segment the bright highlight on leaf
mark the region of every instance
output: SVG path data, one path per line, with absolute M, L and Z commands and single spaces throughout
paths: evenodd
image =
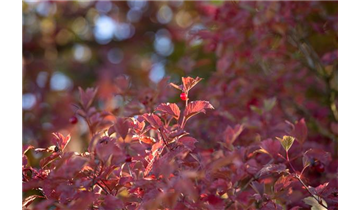
M 291 147 L 295 139 L 294 137 L 290 136 L 283 136 L 283 138 L 282 139 L 277 137 L 276 137 L 280 142 L 283 148 L 287 151 L 289 151 L 289 150 Z

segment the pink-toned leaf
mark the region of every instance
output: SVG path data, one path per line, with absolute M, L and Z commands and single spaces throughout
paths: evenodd
M 88 161 L 88 159 L 83 157 L 77 156 L 72 156 L 63 163 L 60 168 L 57 168 L 57 169 L 52 176 L 53 179 L 61 178 L 70 179 L 68 178 L 73 178 L 75 174 L 80 173 L 78 172 L 82 171 L 83 167 Z
M 119 198 L 112 195 L 106 195 L 104 199 L 104 201 L 101 206 L 103 210 L 115 210 L 122 209 L 124 208 L 124 204 L 122 200 L 122 199 Z
M 42 185 L 42 181 L 33 179 L 31 180 L 30 180 L 27 182 L 23 182 L 22 187 L 22 191 L 25 192 L 32 189 L 36 189 L 41 187 Z
M 48 208 L 51 204 L 52 206 L 56 200 L 54 199 L 46 199 L 42 201 L 37 204 L 34 208 L 34 210 L 39 210 L 50 209 Z
M 52 142 L 59 147 L 59 149 L 63 151 L 69 142 L 71 138 L 71 137 L 69 133 L 65 138 L 61 133 L 55 132 L 53 133 L 52 133 L 54 137 L 53 136 Z
M 214 109 L 214 107 L 207 101 L 191 101 L 185 109 L 184 114 L 187 119 L 188 119 L 193 116 L 199 113 L 206 113 L 206 109 Z
M 127 118 L 118 118 L 116 121 L 116 123 L 114 123 L 114 127 L 117 134 L 123 139 L 125 139 L 128 134 L 130 126 L 129 125 L 130 123 Z
M 40 160 L 40 166 L 43 168 L 44 167 L 53 161 L 60 156 L 60 153 L 54 153 L 49 156 L 45 158 Z
M 170 87 L 171 86 L 181 91 L 183 91 L 183 85 L 177 85 L 173 83 L 170 83 Z
M 259 176 L 267 175 L 273 173 L 281 173 L 285 171 L 286 169 L 286 165 L 285 165 L 281 163 L 279 164 L 268 164 L 263 167 L 259 172 Z
M 277 157 L 278 152 L 279 153 L 281 146 L 280 142 L 276 140 L 268 139 L 261 141 L 260 147 L 264 150 L 271 156 L 274 158 Z
M 180 114 L 180 110 L 178 106 L 174 103 L 163 103 L 159 105 L 156 109 L 157 111 L 161 111 L 167 114 L 173 116 L 177 121 L 179 118 Z
M 329 182 L 325 182 L 327 183 L 321 184 L 315 188 L 311 186 L 309 186 L 309 189 L 313 194 L 317 195 L 321 195 L 321 194 L 329 184 Z
M 118 93 L 121 94 L 125 94 L 128 90 L 130 85 L 130 81 L 129 80 L 125 75 L 122 75 L 118 77 L 115 80 L 115 84 L 117 88 Z
M 97 195 L 90 192 L 80 192 L 82 193 L 78 193 L 76 197 L 77 197 L 76 199 L 72 200 L 68 206 L 68 208 L 73 210 L 88 209 L 92 204 L 95 200 L 97 196 Z
M 202 78 L 196 77 L 195 79 L 190 77 L 182 77 L 183 88 L 183 92 L 185 92 L 186 93 L 198 83 L 202 80 Z
M 237 138 L 241 133 L 243 130 L 243 125 L 238 124 L 233 127 L 235 128 L 232 128 L 229 126 L 228 125 L 223 134 L 225 143 L 224 146 L 229 149 L 232 150 L 232 145 Z
M 80 98 L 80 102 L 84 109 L 87 110 L 91 105 L 94 99 L 97 92 L 97 88 L 88 88 L 84 91 L 80 86 L 79 88 Z
M 275 182 L 274 187 L 275 192 L 278 192 L 283 190 L 290 186 L 292 183 L 298 181 L 295 178 L 289 175 L 285 176 L 287 175 L 283 175 Z
M 140 139 L 138 140 L 144 143 L 152 145 L 152 144 L 156 143 L 156 140 L 154 138 L 147 136 L 141 135 L 143 136 L 141 136 L 137 139 Z
M 147 122 L 154 128 L 157 129 L 163 126 L 163 124 L 160 118 L 155 114 L 145 114 L 143 115 L 142 115 Z
M 195 143 L 198 142 L 196 139 L 188 136 L 187 136 L 180 138 L 178 141 L 178 142 L 180 145 L 184 145 L 186 147 L 191 150 L 195 149 Z
M 317 159 L 318 160 L 324 164 L 327 165 L 329 164 L 332 158 L 331 159 L 331 154 L 328 152 L 323 151 L 325 150 L 319 149 L 309 149 L 303 154 L 306 156 L 311 160 Z
M 292 135 L 302 144 L 304 143 L 307 137 L 308 133 L 308 132 L 305 120 L 303 117 L 300 121 L 296 122 L 294 126 L 294 130 L 292 131 Z
M 43 196 L 37 195 L 32 195 L 26 198 L 25 199 L 23 202 L 22 206 L 25 208 L 31 204 L 36 198 L 44 198 Z
M 265 190 L 265 186 L 264 183 L 260 183 L 256 181 L 254 181 L 251 183 L 251 187 L 261 196 L 263 196 Z

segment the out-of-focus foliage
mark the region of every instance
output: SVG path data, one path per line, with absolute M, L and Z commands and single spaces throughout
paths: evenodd
M 102 166 L 98 175 L 105 183 L 101 186 L 112 185 L 110 178 L 118 181 L 116 192 L 104 197 L 99 186 L 95 190 L 101 194 L 81 193 L 81 199 L 92 199 L 100 208 L 107 209 L 116 204 L 130 208 L 134 206 L 164 208 L 212 208 L 216 209 L 251 208 L 273 209 L 307 207 L 312 203 L 320 205 L 311 195 L 318 195 L 325 199 L 327 207 L 337 209 L 337 34 L 337 2 L 181 2 L 155 2 L 139 1 L 117 2 L 28 2 L 24 1 L 23 9 L 23 143 L 43 150 L 30 148 L 26 160 L 25 169 L 37 174 L 35 179 L 51 177 L 54 181 L 61 172 L 46 171 L 63 164 L 58 158 L 65 148 L 63 144 L 65 137 L 56 137 L 50 149 L 51 132 L 71 133 L 72 139 L 66 149 L 82 154 L 65 153 L 64 159 L 70 172 L 76 174 L 76 167 L 84 168 L 87 163 L 95 176 L 101 160 L 104 165 L 111 150 L 115 157 L 109 166 Z M 165 123 L 171 115 L 182 126 L 175 103 L 180 102 L 179 92 L 167 83 L 181 84 L 181 77 L 186 75 L 204 78 L 186 96 L 191 100 L 202 99 L 201 107 L 216 107 L 205 115 L 197 115 L 195 120 L 190 120 L 184 129 L 173 128 L 177 136 L 190 133 L 192 137 L 174 140 L 180 146 L 180 150 L 166 153 L 154 163 L 154 169 L 145 166 L 143 157 L 152 158 L 159 152 L 152 146 L 151 155 L 145 154 L 145 146 L 124 148 L 110 136 L 114 133 L 126 142 L 128 123 L 123 117 L 134 117 L 141 122 L 147 122 L 155 130 L 163 127 L 156 117 L 144 113 L 166 112 L 165 116 L 159 115 Z M 95 183 L 83 183 L 85 188 L 58 189 L 61 195 L 50 195 L 59 200 L 59 207 L 74 207 L 66 199 L 73 198 L 73 191 L 94 189 Z M 148 144 L 160 141 L 163 130 L 142 137 L 141 129 L 131 124 L 136 140 Z M 101 177 L 103 168 L 119 165 L 130 162 L 126 175 L 112 174 Z M 110 138 L 102 140 L 110 145 L 102 149 L 93 142 L 94 137 L 105 133 Z M 158 183 L 138 176 L 143 169 L 155 176 Z M 295 178 L 302 179 L 309 187 L 307 192 Z M 285 160 L 284 150 L 289 151 L 292 166 Z M 194 111 L 198 104 L 190 104 L 186 105 Z M 294 169 L 302 172 L 302 177 L 296 177 Z M 118 196 L 130 203 L 118 203 Z M 171 190 L 179 190 L 187 199 Z M 58 201 L 47 199 L 50 206 Z M 178 103 L 181 110 L 186 109 L 183 103 Z M 52 152 L 49 157 L 39 151 Z M 58 187 L 56 182 L 46 190 Z M 35 193 L 31 190 L 24 193 L 29 196 Z M 170 193 L 165 197 L 161 194 L 162 190 Z M 42 167 L 37 171 L 27 166 Z M 31 185 L 27 184 L 26 189 L 37 188 Z M 31 179 L 29 174 L 25 174 L 25 179 Z M 50 191 L 39 194 L 48 196 Z M 168 164 L 164 170 L 160 164 Z M 55 165 L 49 162 L 56 159 Z M 177 87 L 187 93 L 182 87 Z M 100 150 L 98 154 L 91 153 Z

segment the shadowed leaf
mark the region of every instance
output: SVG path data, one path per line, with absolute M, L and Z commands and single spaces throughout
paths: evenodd
M 156 109 L 157 111 L 161 111 L 167 114 L 173 116 L 177 121 L 179 118 L 180 114 L 180 110 L 178 106 L 174 103 L 163 103 L 159 105 Z

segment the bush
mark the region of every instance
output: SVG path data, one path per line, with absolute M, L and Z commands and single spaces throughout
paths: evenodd
M 72 104 L 73 114 L 66 113 L 58 106 L 54 114 L 70 116 L 69 123 L 75 127 L 88 126 L 84 128 L 71 130 L 76 138 L 71 140 L 70 133 L 54 132 L 50 143 L 47 138 L 34 146 L 25 143 L 23 153 L 23 177 L 24 207 L 36 209 L 298 209 L 306 208 L 325 209 L 337 209 L 337 169 L 337 2 L 227 2 L 217 6 L 203 1 L 192 4 L 198 12 L 199 21 L 204 25 L 204 29 L 190 31 L 191 36 L 183 40 L 189 48 L 188 52 L 175 61 L 183 70 L 181 74 L 173 72 L 155 83 L 136 75 L 121 75 L 110 82 L 99 82 L 97 88 L 79 88 L 77 97 L 80 102 Z M 70 105 L 72 100 L 63 100 L 62 104 Z M 181 82 L 174 82 L 181 75 Z M 76 145 L 69 150 L 68 144 Z M 200 40 L 201 44 L 193 44 Z

